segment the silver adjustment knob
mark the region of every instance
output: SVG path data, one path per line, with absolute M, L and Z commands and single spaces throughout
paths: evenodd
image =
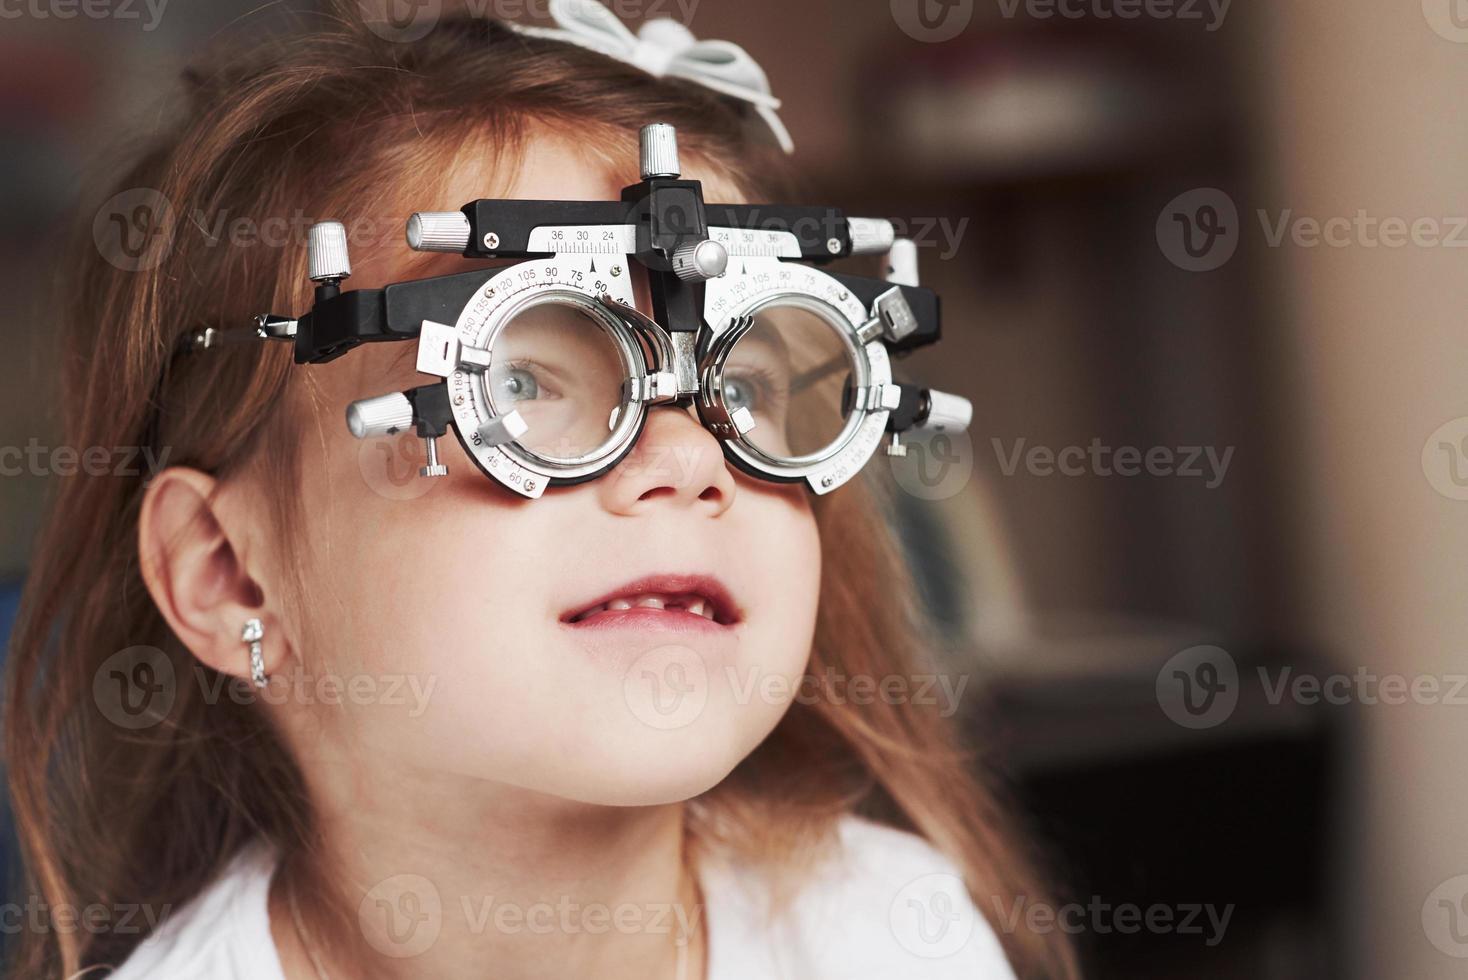
M 964 397 L 930 389 L 928 393 L 929 408 L 926 417 L 916 428 L 932 432 L 962 432 L 968 429 L 972 420 L 972 403 Z
M 917 245 L 910 239 L 896 239 L 888 252 L 884 277 L 887 282 L 902 286 L 916 287 L 920 286 L 918 255 Z
M 711 239 L 687 243 L 679 247 L 674 253 L 672 260 L 673 269 L 679 278 L 688 282 L 699 282 L 723 276 L 727 268 L 729 255 L 724 245 Z
M 422 212 L 413 214 L 407 222 L 406 235 L 408 246 L 417 251 L 461 253 L 468 247 L 471 231 L 469 219 L 461 211 L 447 212 Z
M 295 337 L 298 327 L 298 320 L 288 318 L 273 314 L 260 314 L 255 319 L 257 335 L 263 338 L 288 339 Z
M 424 437 L 426 460 L 426 465 L 420 468 L 419 473 L 421 477 L 433 478 L 444 477 L 448 476 L 448 467 L 439 461 L 437 446 L 437 438 L 432 436 Z
M 308 279 L 318 283 L 336 281 L 349 277 L 351 270 L 346 230 L 342 222 L 326 221 L 312 225 L 308 233 Z
M 387 395 L 356 401 L 349 405 L 346 412 L 347 425 L 352 435 L 359 439 L 373 438 L 397 434 L 413 426 L 413 405 L 403 393 L 392 393 Z
M 853 217 L 848 219 L 847 224 L 852 243 L 852 255 L 882 254 L 888 252 L 892 247 L 895 240 L 895 228 L 889 220 L 882 219 Z
M 659 177 L 678 178 L 681 173 L 675 127 L 668 124 L 657 123 L 643 127 L 640 134 L 640 169 L 643 180 Z

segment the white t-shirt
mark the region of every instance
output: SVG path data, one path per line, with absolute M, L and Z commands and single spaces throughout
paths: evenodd
M 970 899 L 954 864 L 920 837 L 849 816 L 840 823 L 841 852 L 805 880 L 794 898 L 773 921 L 767 913 L 766 886 L 757 874 L 720 859 L 704 859 L 698 863 L 708 932 L 708 980 L 1014 980 L 1014 975 L 992 930 Z M 246 849 L 195 899 L 169 917 L 112 976 L 113 980 L 285 980 L 271 932 L 266 899 L 275 865 L 273 854 L 262 845 Z

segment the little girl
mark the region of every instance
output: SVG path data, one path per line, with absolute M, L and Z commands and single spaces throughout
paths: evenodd
M 294 366 L 288 345 L 261 342 L 180 353 L 181 339 L 270 310 L 310 309 L 301 227 L 328 218 L 350 230 L 353 289 L 501 265 L 409 251 L 401 241 L 404 215 L 482 198 L 612 201 L 637 175 L 637 131 L 653 119 L 677 128 L 685 178 L 702 180 L 708 202 L 778 201 L 789 180 L 767 120 L 724 91 L 663 78 L 585 47 L 478 18 L 446 18 L 419 40 L 365 27 L 349 3 L 328 28 L 240 53 L 188 73 L 192 97 L 173 128 L 105 193 L 130 202 L 123 253 L 88 234 L 63 268 L 70 288 L 62 399 L 68 445 L 143 445 L 170 465 L 146 478 L 76 477 L 63 482 L 41 535 L 8 665 L 7 762 L 30 894 L 51 912 L 15 938 L 13 977 L 50 979 L 107 973 L 126 980 L 322 980 L 329 978 L 1002 978 L 1074 975 L 1069 950 L 1026 925 L 1041 899 L 992 800 L 973 782 L 940 711 L 914 698 L 836 696 L 931 671 L 904 563 L 881 516 L 877 467 L 831 494 L 752 479 L 730 466 L 694 412 L 654 407 L 632 452 L 605 476 L 526 500 L 484 477 L 454 439 L 439 442 L 446 478 L 401 480 L 419 441 L 357 442 L 341 421 L 351 401 L 424 383 L 405 346 L 373 344 L 325 364 Z M 651 315 L 645 271 L 630 268 L 638 307 Z

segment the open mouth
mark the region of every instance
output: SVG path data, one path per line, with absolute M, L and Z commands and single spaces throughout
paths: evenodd
M 561 622 L 573 625 L 592 622 L 618 614 L 656 615 L 682 617 L 695 617 L 716 625 L 727 626 L 740 622 L 740 615 L 725 587 L 714 578 L 702 576 L 680 576 L 658 575 L 631 582 L 561 616 Z

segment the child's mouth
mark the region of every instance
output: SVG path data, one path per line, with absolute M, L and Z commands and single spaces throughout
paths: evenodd
M 740 617 L 723 585 L 709 576 L 655 575 L 632 582 L 562 616 L 562 622 L 575 627 L 612 625 L 693 628 L 724 628 L 738 622 Z
M 695 594 L 671 595 L 649 593 L 631 597 L 618 597 L 576 615 L 570 622 L 576 623 L 585 621 L 605 612 L 635 609 L 650 609 L 668 612 L 683 612 L 702 617 L 711 622 L 715 619 L 714 604 L 705 597 Z

